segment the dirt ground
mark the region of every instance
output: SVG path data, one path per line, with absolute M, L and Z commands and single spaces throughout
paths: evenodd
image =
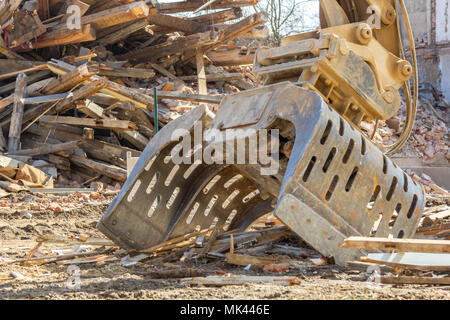
M 450 300 L 450 286 L 425 286 L 407 285 L 403 286 L 387 285 L 371 286 L 365 281 L 360 281 L 364 272 L 341 268 L 335 265 L 317 266 L 299 260 L 300 267 L 285 274 L 300 277 L 300 283 L 292 286 L 286 286 L 267 284 L 249 284 L 238 286 L 208 287 L 187 285 L 178 280 L 153 279 L 148 276 L 149 271 L 169 269 L 178 266 L 188 267 L 200 270 L 206 275 L 217 275 L 218 271 L 239 275 L 277 275 L 261 270 L 250 269 L 246 271 L 241 267 L 233 267 L 218 259 L 207 264 L 193 261 L 186 262 L 149 264 L 144 262 L 125 268 L 118 261 L 77 265 L 79 272 L 80 286 L 74 289 L 69 280 L 76 274 L 68 265 L 53 263 L 40 265 L 24 266 L 7 262 L 12 260 L 23 258 L 36 244 L 35 239 L 41 235 L 104 237 L 95 226 L 115 194 L 103 195 L 97 193 L 87 194 L 76 193 L 68 196 L 36 194 L 17 194 L 11 198 L 0 199 L 0 299 L 184 299 L 371 299 L 441 299 Z M 74 247 L 61 244 L 44 244 L 39 250 L 44 253 Z M 12 271 L 18 278 L 7 280 Z

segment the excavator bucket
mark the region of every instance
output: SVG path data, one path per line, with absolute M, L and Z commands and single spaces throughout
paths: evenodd
M 363 255 L 359 250 L 338 248 L 348 236 L 412 237 L 420 220 L 424 204 L 424 190 L 389 159 L 380 150 L 325 103 L 317 93 L 299 87 L 289 82 L 283 82 L 224 97 L 216 117 L 209 116 L 204 107 L 200 107 L 169 123 L 152 139 L 142 154 L 118 196 L 111 204 L 98 224 L 100 230 L 122 247 L 139 250 L 148 248 L 167 240 L 200 230 L 218 226 L 230 229 L 245 229 L 260 216 L 272 212 L 303 239 L 325 256 L 332 256 L 339 265 Z

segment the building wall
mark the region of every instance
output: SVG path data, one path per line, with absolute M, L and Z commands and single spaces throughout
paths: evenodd
M 431 8 L 432 0 L 406 0 L 405 3 L 412 26 L 414 36 L 415 36 L 416 45 L 429 45 L 432 39 L 431 34 L 432 27 L 431 16 Z M 406 30 L 402 29 L 404 35 Z
M 443 43 L 448 43 L 450 40 L 449 16 L 449 10 L 450 0 L 440 0 L 436 2 L 436 41 L 438 44 Z

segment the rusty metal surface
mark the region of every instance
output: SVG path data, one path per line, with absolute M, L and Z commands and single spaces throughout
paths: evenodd
M 228 222 L 230 228 L 244 229 L 258 217 L 273 210 L 278 217 L 322 254 L 334 256 L 337 263 L 342 264 L 349 258 L 358 255 L 354 251 L 338 248 L 339 242 L 349 236 L 379 236 L 408 237 L 413 234 L 419 222 L 424 202 L 423 190 L 332 109 L 317 94 L 288 83 L 282 83 L 229 96 L 224 101 L 215 119 L 210 121 L 202 108 L 198 108 L 170 123 L 159 132 L 146 148 L 120 193 L 99 223 L 100 230 L 117 243 L 127 248 L 144 249 L 164 241 L 193 231 Z M 282 165 L 279 174 L 258 177 L 258 171 L 249 165 L 198 164 L 193 171 L 190 164 L 180 164 L 177 169 L 168 156 L 178 142 L 170 139 L 171 133 L 178 128 L 187 128 L 193 134 L 194 122 L 201 121 L 206 129 L 222 129 L 226 114 L 229 123 L 239 123 L 240 127 L 257 129 L 278 128 L 288 138 L 287 129 L 291 123 L 294 130 L 295 142 L 286 167 Z M 240 105 L 244 109 L 255 108 L 254 112 L 236 115 L 239 119 L 229 119 L 233 107 L 244 93 L 247 101 L 261 101 L 255 105 Z M 270 101 L 251 99 L 252 95 L 259 96 L 262 92 L 270 92 Z M 228 141 L 203 141 L 203 147 Z M 213 200 L 215 206 L 207 210 Z M 282 156 L 280 163 L 288 160 Z M 279 200 L 275 208 L 276 195 Z M 231 178 L 237 179 L 230 185 Z M 374 192 L 378 196 L 373 200 Z
M 315 124 L 308 141 L 296 140 L 280 194 L 280 202 L 274 214 L 323 254 L 334 255 L 338 263 L 343 264 L 347 256 L 347 252 L 336 249 L 336 241 L 330 239 L 330 235 L 336 239 L 358 234 L 368 236 L 407 238 L 413 236 L 419 222 L 424 205 L 424 193 L 422 187 L 416 183 L 374 145 L 339 116 L 334 110 L 323 104 L 319 112 L 320 116 Z M 285 201 L 292 203 L 285 195 L 293 196 L 300 202 L 297 206 L 310 208 L 303 217 L 296 208 L 292 209 L 286 205 L 280 205 Z M 327 222 L 321 223 L 322 227 L 308 228 L 308 219 L 312 220 L 311 214 Z M 304 128 L 296 123 L 297 137 L 306 133 Z

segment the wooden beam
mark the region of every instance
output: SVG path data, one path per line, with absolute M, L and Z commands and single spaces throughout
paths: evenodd
M 101 119 L 79 118 L 75 117 L 55 116 L 43 116 L 38 122 L 49 124 L 60 124 L 76 126 L 83 127 L 87 127 L 101 129 L 128 130 L 137 130 L 137 126 L 130 121 L 122 120 Z
M 129 151 L 133 157 L 139 157 L 142 152 L 125 147 L 97 140 L 85 140 L 86 144 L 82 148 L 90 158 L 101 160 L 121 167 L 126 168 L 126 156 Z M 81 129 L 77 127 L 59 126 L 50 126 L 47 128 L 43 126 L 33 125 L 28 131 L 31 133 L 44 137 L 50 136 L 64 142 L 68 142 L 83 139 Z M 66 131 L 70 129 L 72 132 Z M 74 128 L 77 132 L 73 132 Z
M 198 23 L 206 24 L 208 25 L 221 24 L 231 20 L 242 18 L 242 9 L 240 8 L 235 7 L 235 8 L 224 10 L 217 12 L 207 14 L 193 17 L 189 19 Z
M 1 45 L 0 46 L 0 54 L 4 55 L 5 56 L 10 59 L 25 60 L 23 57 L 16 53 Z
M 100 70 L 98 63 L 94 62 L 87 62 L 74 70 L 49 83 L 43 90 L 43 94 L 53 94 L 67 91 L 73 88 L 84 81 L 88 79 L 94 75 L 98 74 Z
M 149 9 L 147 5 L 142 1 L 138 1 L 132 3 L 102 11 L 82 17 L 81 22 L 82 25 L 88 24 L 92 24 L 96 29 L 101 29 L 105 28 L 119 24 L 129 22 L 149 16 Z
M 81 17 L 85 15 L 85 14 L 88 10 L 90 6 L 90 5 L 82 1 L 78 0 L 67 0 L 63 6 L 60 10 L 60 12 L 64 12 L 66 13 L 62 18 L 60 21 L 60 22 L 65 23 L 67 23 L 67 21 L 70 16 L 71 15 L 67 13 L 69 6 L 73 6 L 74 5 L 78 7 L 80 11 L 80 15 Z
M 63 29 L 61 30 L 57 29 L 51 32 L 46 33 L 40 38 L 36 41 L 30 44 L 26 44 L 19 48 L 18 51 L 28 51 L 36 49 L 54 46 L 72 44 L 85 42 L 92 41 L 96 39 L 96 32 L 94 27 L 89 24 L 85 24 L 87 25 L 83 25 L 81 30 L 73 30 Z
M 81 111 L 87 115 L 95 119 L 117 120 L 115 117 L 109 116 L 105 114 L 104 109 L 96 104 L 89 100 L 78 103 L 76 108 Z M 119 136 L 121 138 L 126 140 L 141 150 L 145 148 L 149 141 L 147 138 L 142 135 L 137 131 L 127 130 L 114 130 Z
M 157 64 L 151 63 L 151 67 L 161 74 L 176 82 L 181 83 L 185 83 L 177 77 L 171 73 L 165 68 Z
M 93 2 L 92 3 L 88 11 L 88 14 L 91 14 L 96 13 L 110 9 L 128 4 L 129 4 L 135 1 L 136 0 L 89 0 Z
M 38 13 L 41 20 L 43 21 L 49 18 L 50 16 L 50 9 L 49 0 L 36 0 L 37 10 Z
M 233 80 L 243 79 L 244 75 L 241 73 L 232 73 L 222 74 L 218 73 L 220 74 L 207 74 L 206 77 L 206 81 L 209 82 L 217 82 Z M 198 76 L 192 75 L 194 76 L 185 76 L 177 77 L 180 79 L 184 81 L 194 81 L 198 80 Z
M 100 45 L 104 46 L 113 44 L 117 42 L 125 39 L 131 34 L 137 31 L 142 29 L 148 25 L 148 21 L 146 19 L 142 19 L 132 23 L 127 26 L 109 34 L 103 37 L 97 41 L 99 45 Z
M 3 0 L 0 7 L 0 27 L 8 21 L 22 2 L 22 0 Z
M 197 70 L 199 94 L 203 95 L 207 95 L 207 89 L 206 74 L 204 62 L 204 53 L 201 49 L 197 49 L 196 56 L 196 62 Z
M 226 254 L 226 260 L 228 264 L 230 264 L 242 266 L 248 266 L 249 264 L 254 265 L 263 266 L 267 264 L 275 264 L 280 262 L 280 260 L 275 258 L 269 257 L 258 257 L 247 255 L 231 253 L 231 252 Z
M 343 248 L 351 248 L 371 250 L 379 250 L 390 251 L 395 250 L 401 252 L 412 252 L 435 253 L 450 253 L 450 241 L 446 240 L 411 239 L 392 239 L 384 238 L 362 237 L 348 237 L 341 246 Z
M 106 80 L 106 88 L 102 88 L 102 92 L 109 94 L 113 96 L 120 101 L 128 101 L 132 102 L 136 106 L 144 109 L 153 110 L 153 99 L 146 95 L 141 93 L 137 90 L 132 88 L 126 87 L 111 81 Z
M 101 77 L 97 77 L 91 81 L 86 85 L 80 88 L 73 91 L 71 96 L 59 103 L 55 108 L 56 112 L 63 113 L 75 107 L 75 101 L 82 99 L 86 99 L 92 96 L 100 90 L 106 87 L 106 83 L 105 79 Z
M 157 26 L 160 28 L 151 28 L 156 33 L 162 33 L 165 31 L 164 29 L 171 31 L 179 31 L 183 32 L 187 34 L 193 34 L 206 31 L 208 29 L 208 25 L 199 23 L 195 21 L 189 19 L 167 15 L 161 14 L 153 14 L 155 15 L 150 15 L 147 19 L 149 23 Z
M 16 80 L 16 87 L 14 95 L 14 103 L 13 112 L 11 116 L 8 144 L 8 152 L 12 152 L 16 151 L 20 149 L 20 139 L 22 127 L 22 122 L 24 110 L 24 105 L 21 99 L 24 97 L 26 84 L 27 84 L 27 76 L 24 74 L 20 74 Z
M 450 285 L 450 277 L 425 277 L 405 276 L 393 277 L 392 275 L 391 277 L 385 276 L 381 276 L 380 278 L 380 282 L 384 284 L 411 284 L 434 285 Z
M 235 38 L 243 35 L 249 31 L 265 23 L 264 15 L 261 11 L 248 17 L 236 23 L 231 25 L 227 25 L 227 27 L 222 29 L 218 32 L 218 37 L 210 44 L 205 44 L 202 48 L 205 53 L 216 48 L 224 43 L 226 43 Z M 182 60 L 185 63 L 189 62 L 195 57 L 196 53 L 196 49 L 189 48 L 184 54 Z
M 59 101 L 64 99 L 68 97 L 71 94 L 67 92 L 68 93 L 64 93 L 52 95 L 43 96 L 24 98 L 22 99 L 24 104 L 39 104 L 49 102 Z
M 364 262 L 383 264 L 402 269 L 408 269 L 430 271 L 441 271 L 446 272 L 450 271 L 450 255 L 447 253 L 432 253 L 410 252 L 405 252 L 403 253 L 370 253 L 365 257 L 361 257 L 360 260 Z
M 213 32 L 202 32 L 177 39 L 173 41 L 168 41 L 164 43 L 132 51 L 118 57 L 121 60 L 127 60 L 127 59 L 135 61 L 147 61 L 156 62 L 160 58 L 169 56 L 173 54 L 177 54 L 182 53 L 186 50 L 196 50 L 196 48 L 217 42 L 217 33 Z
M 14 94 L 12 94 L 7 97 L 6 97 L 1 100 L 0 101 L 0 112 L 2 111 L 8 106 L 14 102 Z
M 14 29 L 8 33 L 8 46 L 16 48 L 27 42 L 40 36 L 46 32 L 47 28 L 45 25 L 43 25 L 36 11 L 30 14 L 24 10 L 14 12 Z
M 104 65 L 100 65 L 100 68 L 99 75 L 103 76 L 112 77 L 124 77 L 137 78 L 150 79 L 154 77 L 156 73 L 152 70 L 139 68 L 123 68 L 111 67 Z
M 27 77 L 27 83 L 31 84 L 46 78 L 50 75 L 50 71 L 46 70 L 41 70 L 43 71 L 39 71 L 32 74 Z M 12 82 L 0 87 L 0 94 L 2 94 L 14 91 L 16 86 L 16 82 Z
M 158 97 L 162 99 L 163 98 L 178 100 L 184 101 L 188 101 L 202 103 L 220 104 L 223 97 L 219 96 L 203 95 L 191 94 L 187 94 L 178 92 L 170 91 L 171 92 L 158 91 Z M 151 96 L 153 96 L 153 92 L 151 92 L 151 90 L 144 89 L 147 94 Z
M 38 65 L 33 67 L 17 71 L 4 74 L 0 75 L 0 80 L 2 80 L 7 79 L 11 77 L 15 77 L 22 73 L 26 74 L 26 73 L 38 71 L 43 70 L 47 68 L 47 65 L 45 64 L 41 64 L 43 65 Z
M 242 48 L 237 48 L 230 50 L 216 50 L 207 52 L 206 54 L 209 60 L 216 66 L 232 66 L 245 65 L 249 65 L 254 63 L 255 51 L 253 50 Z
M 2 70 L 2 73 L 12 72 L 35 67 L 42 65 L 46 65 L 47 63 L 46 62 L 32 61 L 25 60 L 23 60 L 22 56 L 20 60 L 14 58 L 6 59 L 0 59 L 0 70 Z
M 224 276 L 210 276 L 206 277 L 185 278 L 181 280 L 182 283 L 194 285 L 215 286 L 243 285 L 250 283 L 269 283 L 274 285 L 285 286 L 291 286 L 300 284 L 300 278 L 293 276 L 230 276 L 232 277 Z

